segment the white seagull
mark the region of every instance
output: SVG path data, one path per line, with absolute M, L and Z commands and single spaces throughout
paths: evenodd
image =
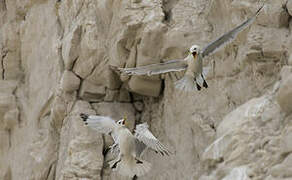
M 122 175 L 131 177 L 136 178 L 143 175 L 148 172 L 151 168 L 151 164 L 148 162 L 141 159 L 142 154 L 146 148 L 150 148 L 157 153 L 159 152 L 162 155 L 169 155 L 172 153 L 149 131 L 147 123 L 140 124 L 136 126 L 135 132 L 134 136 L 129 129 L 125 127 L 126 117 L 116 122 L 110 117 L 102 116 L 89 115 L 81 113 L 80 116 L 82 118 L 86 125 L 100 133 L 111 135 L 114 140 L 115 144 L 111 148 L 115 151 L 119 153 L 117 158 L 109 162 L 111 168 L 118 171 Z
M 255 20 L 264 6 L 262 6 L 253 16 L 245 21 L 241 24 L 210 43 L 202 49 L 197 45 L 192 45 L 189 51 L 189 55 L 183 59 L 173 60 L 163 63 L 154 64 L 132 68 L 118 68 L 120 72 L 130 75 L 155 75 L 175 71 L 181 71 L 186 70 L 184 77 L 175 83 L 175 87 L 186 91 L 201 90 L 201 85 L 206 88 L 208 88 L 208 84 L 205 80 L 205 73 L 203 71 L 202 59 L 216 52 L 235 39 L 239 33 L 251 25 Z M 196 87 L 194 86 L 196 82 Z

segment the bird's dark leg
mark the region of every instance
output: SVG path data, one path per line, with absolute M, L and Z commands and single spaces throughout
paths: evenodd
M 144 163 L 136 158 L 135 159 L 137 164 L 142 164 Z
M 114 163 L 111 168 L 111 169 L 115 169 L 116 168 L 118 163 L 121 162 L 121 159 L 120 159 Z
M 196 82 L 197 90 L 200 91 L 201 89 L 201 87 L 197 82 L 195 77 L 194 80 Z
M 203 75 L 201 73 L 201 76 L 203 80 L 203 87 L 208 88 L 208 85 Z
M 119 154 L 118 160 L 112 165 L 110 167 L 111 169 L 115 169 L 116 168 L 118 163 L 121 162 L 123 155 L 124 154 Z
M 137 180 L 138 179 L 137 175 L 134 175 L 132 179 L 133 180 Z
M 200 91 L 201 90 L 201 86 L 196 82 L 197 90 Z

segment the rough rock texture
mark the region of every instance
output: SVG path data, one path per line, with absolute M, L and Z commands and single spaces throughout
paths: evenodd
M 0 6 L 0 179 L 8 180 L 25 178 L 39 180 L 66 179 L 127 179 L 110 170 L 106 162 L 114 157 L 104 151 L 112 142 L 110 138 L 99 134 L 85 127 L 79 117 L 80 113 L 107 115 L 117 119 L 127 115 L 129 128 L 133 130 L 135 124 L 148 121 L 151 131 L 175 153 L 171 157 L 161 157 L 153 152 L 147 152 L 144 158 L 153 164 L 152 172 L 138 179 L 174 180 L 181 179 L 208 180 L 220 179 L 227 180 L 292 180 L 292 50 L 292 0 L 267 1 L 266 6 L 253 25 L 239 35 L 235 41 L 219 52 L 204 61 L 205 66 L 212 67 L 207 77 L 209 88 L 198 92 L 182 92 L 175 89 L 173 84 L 183 73 L 172 73 L 150 77 L 131 77 L 115 72 L 109 65 L 121 67 L 135 67 L 184 57 L 192 44 L 203 46 L 218 36 L 234 27 L 252 15 L 262 4 L 257 0 L 159 0 L 155 1 L 143 0 L 58 0 L 54 1 L 42 0 L 2 0 Z

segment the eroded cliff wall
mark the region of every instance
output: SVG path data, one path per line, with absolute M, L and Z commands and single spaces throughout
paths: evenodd
M 29 179 L 84 179 L 126 179 L 109 170 L 107 163 L 111 156 L 102 152 L 111 144 L 111 138 L 96 133 L 83 125 L 78 114 L 82 113 L 107 115 L 117 119 L 127 115 L 129 120 L 127 126 L 132 129 L 136 123 L 148 122 L 153 133 L 175 153 L 169 157 L 162 157 L 152 152 L 147 152 L 144 158 L 153 164 L 152 172 L 138 179 L 178 179 L 211 180 L 218 179 L 231 180 L 292 179 L 292 92 L 291 20 L 292 12 L 292 0 L 268 0 L 266 6 L 253 25 L 239 35 L 235 41 L 203 62 L 211 68 L 207 78 L 210 87 L 199 92 L 182 92 L 175 89 L 172 83 L 183 74 L 175 73 L 150 77 L 130 77 L 116 73 L 108 66 L 131 67 L 161 62 L 170 59 L 183 58 L 192 44 L 203 46 L 218 36 L 234 27 L 253 15 L 262 4 L 255 0 L 69 0 L 1 0 L 0 5 L 0 162 L 0 179 L 8 180 Z

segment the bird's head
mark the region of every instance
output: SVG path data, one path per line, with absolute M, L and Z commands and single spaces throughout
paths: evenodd
M 117 124 L 121 126 L 125 126 L 125 122 L 127 119 L 127 117 L 125 115 L 124 118 L 118 121 L 117 120 Z
M 192 45 L 189 50 L 189 53 L 193 55 L 194 56 L 196 56 L 198 54 L 199 50 L 199 46 L 197 45 Z

